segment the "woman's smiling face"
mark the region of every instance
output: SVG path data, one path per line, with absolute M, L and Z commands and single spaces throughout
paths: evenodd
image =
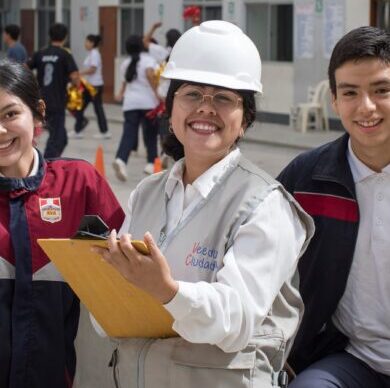
M 175 136 L 183 144 L 186 160 L 200 158 L 203 163 L 207 161 L 210 166 L 225 157 L 231 150 L 233 145 L 237 139 L 243 135 L 244 129 L 242 99 L 239 94 L 234 91 L 216 87 L 193 84 L 184 84 L 177 90 L 174 100 L 171 118 L 171 123 Z M 201 95 L 209 96 L 203 98 L 203 101 L 192 104 L 183 102 L 183 98 L 194 96 L 194 100 L 198 101 Z M 224 106 L 224 100 L 227 105 L 226 109 Z M 213 95 L 213 100 L 209 97 Z
M 25 105 L 21 99 L 0 89 L 0 173 L 8 177 L 24 177 L 28 175 L 33 161 L 33 144 L 34 126 L 39 124 L 33 117 L 31 110 Z

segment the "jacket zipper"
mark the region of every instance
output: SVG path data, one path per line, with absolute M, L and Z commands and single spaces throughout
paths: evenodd
M 120 388 L 117 376 L 117 372 L 118 354 L 118 348 L 116 348 L 113 352 L 110 360 L 108 366 L 113 368 L 112 371 L 115 388 Z

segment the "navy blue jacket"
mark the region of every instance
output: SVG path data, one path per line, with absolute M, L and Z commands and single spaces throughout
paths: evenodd
M 76 233 L 81 217 L 86 214 L 99 214 L 111 228 L 118 228 L 123 222 L 124 214 L 108 185 L 92 166 L 85 161 L 57 159 L 45 162 L 40 154 L 39 170 L 36 175 L 22 179 L 0 177 L 0 388 L 71 388 L 73 381 L 76 363 L 74 341 L 77 332 L 79 315 L 79 300 L 66 283 L 37 243 L 37 238 L 68 238 Z
M 314 219 L 316 230 L 308 248 L 299 263 L 300 289 L 305 306 L 305 313 L 288 361 L 297 373 L 325 355 L 344 349 L 349 340 L 332 325 L 331 318 L 345 290 L 352 262 L 357 237 L 359 222 L 359 212 L 354 182 L 347 158 L 347 148 L 349 136 L 345 134 L 337 140 L 300 155 L 291 162 L 280 174 L 277 178 Z

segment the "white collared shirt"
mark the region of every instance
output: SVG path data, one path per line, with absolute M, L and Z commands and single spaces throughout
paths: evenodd
M 333 317 L 336 327 L 349 337 L 350 341 L 346 350 L 366 363 L 379 372 L 390 375 L 390 235 L 390 165 L 386 166 L 380 173 L 373 171 L 358 159 L 354 153 L 349 142 L 348 153 L 348 160 L 355 184 L 357 200 L 359 205 L 360 219 L 359 228 L 353 260 L 345 292 Z
M 199 342 L 215 344 L 227 352 L 243 349 L 264 320 L 284 282 L 291 278 L 295 272 L 300 252 L 306 237 L 306 231 L 294 209 L 278 190 L 273 190 L 259 205 L 237 232 L 232 245 L 223 258 L 224 266 L 217 272 L 217 283 L 191 282 L 179 281 L 179 289 L 176 295 L 165 307 L 174 318 L 174 330 L 187 340 L 195 343 Z M 208 195 L 229 164 L 240 157 L 241 152 L 237 149 L 214 165 L 191 184 L 184 187 L 182 180 L 184 160 L 178 161 L 173 167 L 167 180 L 165 192 L 169 199 L 167 207 L 168 231 L 173 229 L 181 219 L 185 219 L 197 203 Z M 126 219 L 119 234 L 128 232 L 132 211 L 134 192 L 130 196 Z M 173 266 L 176 258 L 167 257 L 168 263 Z M 242 301 L 241 295 L 245 295 L 246 303 Z M 195 310 L 189 306 L 201 306 Z M 210 321 L 209 316 L 215 318 Z
M 166 192 L 169 199 L 167 209 L 167 215 L 168 221 L 166 234 L 169 234 L 178 224 L 182 218 L 185 219 L 187 215 L 191 213 L 192 209 L 203 199 L 207 197 L 214 185 L 224 173 L 229 166 L 230 162 L 233 162 L 240 157 L 240 151 L 237 149 L 228 154 L 226 157 L 211 167 L 195 180 L 192 184 L 187 184 L 185 188 L 182 179 L 184 168 L 184 159 L 179 160 L 173 167 L 168 178 L 166 186 Z
M 33 164 L 30 172 L 28 176 L 33 176 L 37 174 L 38 173 L 39 163 L 39 157 L 38 152 L 34 147 L 33 152 Z M 4 175 L 0 173 L 0 177 L 5 177 Z

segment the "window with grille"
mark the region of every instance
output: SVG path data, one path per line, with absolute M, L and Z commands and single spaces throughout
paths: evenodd
M 390 29 L 390 0 L 376 0 L 376 26 L 378 27 L 389 31 Z
M 144 0 L 121 0 L 120 9 L 119 7 L 120 17 L 120 51 L 122 55 L 126 55 L 125 44 L 126 40 L 129 36 L 134 34 L 138 35 L 143 36 L 144 32 Z
M 49 33 L 50 26 L 55 23 L 56 4 L 56 0 L 39 0 L 37 3 L 37 15 L 38 37 L 37 48 L 41 49 L 49 45 L 50 42 Z M 66 44 L 69 45 L 71 40 L 70 36 L 71 32 L 71 27 L 70 0 L 62 0 L 62 23 L 66 25 L 68 29 L 68 39 Z
M 16 22 L 11 17 L 11 0 L 0 0 L 0 32 L 3 32 L 4 28 L 7 24 L 14 23 Z M 5 51 L 7 48 L 3 41 L 4 40 L 0 38 L 0 51 Z
M 200 8 L 201 12 L 201 22 L 209 20 L 222 20 L 222 0 L 184 0 L 183 3 L 184 8 L 188 6 L 196 6 Z M 190 28 L 193 26 L 191 20 L 185 20 L 184 25 L 184 31 Z
M 288 62 L 293 60 L 293 4 L 274 4 L 263 2 L 265 3 L 246 3 L 247 34 L 253 40 L 260 52 L 262 60 L 267 61 L 286 61 Z

